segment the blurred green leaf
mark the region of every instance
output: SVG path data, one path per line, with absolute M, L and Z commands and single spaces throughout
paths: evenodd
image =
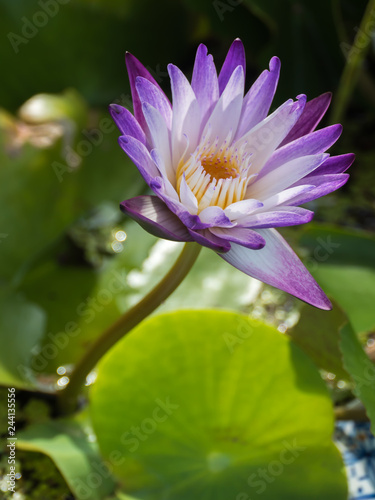
M 137 498 L 147 499 L 176 498 L 183 500 L 194 498 L 210 499 L 247 498 L 262 493 L 264 499 L 346 499 L 346 482 L 339 453 L 332 442 L 333 418 L 332 405 L 325 386 L 315 366 L 301 350 L 274 329 L 235 313 L 211 311 L 179 311 L 147 319 L 129 335 L 115 345 L 99 363 L 97 380 L 90 393 L 90 405 L 93 424 L 103 455 L 114 465 L 114 473 L 121 478 L 125 492 Z M 267 482 L 262 471 L 271 478 Z
M 341 337 L 340 347 L 343 355 L 344 367 L 350 375 L 355 385 L 354 390 L 355 394 L 361 399 L 366 409 L 367 414 L 371 421 L 372 429 L 373 433 L 375 429 L 375 366 L 369 358 L 362 347 L 355 332 L 350 323 L 346 323 L 341 329 L 340 333 Z
M 370 331 L 375 328 L 375 312 L 374 308 L 375 298 L 375 238 L 367 233 L 359 231 L 352 231 L 331 226 L 309 224 L 301 232 L 299 243 L 310 251 L 311 258 L 307 262 L 308 267 L 323 289 L 335 299 L 348 316 L 353 327 L 357 333 Z
M 17 447 L 23 450 L 44 453 L 51 458 L 59 470 L 77 500 L 102 500 L 114 490 L 114 482 L 111 476 L 111 468 L 100 457 L 96 443 L 91 441 L 86 429 L 77 422 L 66 420 L 52 421 L 42 424 L 33 425 L 17 433 Z
M 63 183 L 59 182 L 53 169 L 52 161 L 61 154 L 61 146 L 60 141 L 52 148 L 42 150 L 26 145 L 19 154 L 12 158 L 3 150 L 0 154 L 1 163 L 0 174 L 0 197 L 2 206 L 7 208 L 0 213 L 0 230 L 6 237 L 1 242 L 0 275 L 2 279 L 10 280 L 16 271 L 22 275 L 24 269 L 33 258 L 58 239 L 65 228 L 74 220 L 76 207 L 74 203 L 76 186 L 72 177 Z
M 13 110 L 32 95 L 42 92 L 53 93 L 72 87 L 76 89 L 93 105 L 104 106 L 130 92 L 124 61 L 125 50 L 131 51 L 155 72 L 158 79 L 165 78 L 167 64 L 179 58 L 188 38 L 190 27 L 188 14 L 179 3 L 172 0 L 160 0 L 156 3 L 150 0 L 139 2 L 134 0 L 118 1 L 71 0 L 63 2 L 18 0 L 14 2 L 0 0 L 0 29 L 4 36 L 4 42 L 0 48 L 0 56 L 4 66 L 8 68 L 0 90 L 0 103 Z M 147 37 L 139 37 L 140 27 Z M 165 23 L 165 29 L 160 29 L 160 22 Z M 49 8 L 44 8 L 40 5 L 49 4 Z
M 42 308 L 35 304 L 27 301 L 21 294 L 6 290 L 0 290 L 0 297 L 0 385 L 22 388 L 29 388 L 35 386 L 35 379 L 30 365 L 34 350 L 37 348 L 42 339 L 45 332 L 46 322 L 46 318 L 45 313 Z
M 95 207 L 104 202 L 114 202 L 118 208 L 120 202 L 128 198 L 141 194 L 148 187 L 137 169 L 118 144 L 118 138 L 120 134 L 109 113 L 100 113 L 91 127 L 80 131 L 74 148 L 68 150 L 73 161 L 83 162 L 77 172 L 63 174 L 64 178 L 70 175 L 77 175 L 78 193 L 78 202 L 87 208 Z
M 70 89 L 60 94 L 37 94 L 26 101 L 19 109 L 19 115 L 21 119 L 27 122 L 36 124 L 51 121 L 65 121 L 69 120 L 81 127 L 85 125 L 87 118 L 87 113 L 86 104 L 80 95 L 74 89 Z
M 342 325 L 347 322 L 347 317 L 337 304 L 333 302 L 333 311 L 323 311 L 304 303 L 302 307 L 300 320 L 295 327 L 288 331 L 289 335 L 298 346 L 315 362 L 318 367 L 335 374 L 338 379 L 347 379 L 349 375 L 343 367 L 342 354 L 339 348 L 339 332 Z
M 313 2 L 290 0 L 282 2 L 274 0 L 244 0 L 244 4 L 253 14 L 258 16 L 269 28 L 271 35 L 271 39 L 268 45 L 258 56 L 258 60 L 263 66 L 271 56 L 276 55 L 280 57 L 282 64 L 281 76 L 278 88 L 277 101 L 282 102 L 286 99 L 302 93 L 306 94 L 309 99 L 329 90 L 334 90 L 338 83 L 345 59 L 337 39 L 336 27 L 331 3 L 324 0 L 317 0 Z
M 141 265 L 155 239 L 133 222 L 125 227 L 126 239 L 123 252 L 110 258 L 106 258 L 99 269 L 60 263 L 56 256 L 44 261 L 27 275 L 21 287 L 22 291 L 44 309 L 47 314 L 47 330 L 39 351 L 32 360 L 32 367 L 36 373 L 55 371 L 57 367 L 75 362 L 85 351 L 89 343 L 98 336 L 120 316 L 122 309 L 118 301 L 132 292 L 127 280 L 128 271 Z

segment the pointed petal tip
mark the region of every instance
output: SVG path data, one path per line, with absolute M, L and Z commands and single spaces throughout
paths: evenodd
M 318 298 L 310 301 L 301 299 L 302 300 L 312 306 L 322 310 L 329 311 L 333 309 L 332 303 L 324 293 L 325 292 L 321 291 L 321 297 Z
M 269 66 L 269 70 L 272 71 L 279 71 L 281 66 L 281 61 L 278 56 L 274 56 L 270 59 Z
M 231 46 L 236 45 L 241 46 L 244 50 L 244 46 L 242 40 L 238 37 L 236 38 L 235 38 L 231 45 Z
M 328 91 L 317 97 L 328 102 L 329 103 L 331 102 L 333 94 L 331 91 Z
M 118 138 L 118 141 L 121 147 L 124 144 L 125 145 L 129 143 L 129 140 L 127 136 L 123 135 Z
M 349 166 L 350 167 L 356 158 L 356 157 L 355 153 L 347 153 L 347 155 L 346 155 L 348 160 Z
M 208 49 L 206 45 L 202 43 L 200 43 L 197 49 L 197 53 L 199 52 L 203 52 L 203 54 L 207 56 L 208 54 Z
M 117 114 L 121 114 L 122 108 L 120 105 L 113 103 L 109 105 L 109 110 L 111 114 L 113 113 Z

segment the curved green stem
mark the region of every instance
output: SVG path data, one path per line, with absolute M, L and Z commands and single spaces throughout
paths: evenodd
M 186 243 L 179 257 L 173 266 L 164 278 L 138 303 L 125 313 L 100 336 L 89 348 L 81 359 L 77 363 L 70 376 L 70 381 L 66 388 L 58 394 L 59 403 L 58 405 L 61 413 L 67 413 L 75 409 L 77 401 L 77 397 L 86 379 L 87 374 L 92 370 L 103 355 L 119 340 L 150 314 L 175 290 L 187 275 L 197 258 L 202 247 L 196 243 Z
M 347 55 L 347 59 L 345 67 L 341 77 L 335 100 L 333 104 L 333 108 L 331 116 L 331 123 L 335 123 L 340 122 L 344 115 L 352 93 L 358 81 L 364 60 L 371 41 L 372 32 L 374 31 L 375 21 L 375 0 L 369 0 L 363 17 L 353 43 Z

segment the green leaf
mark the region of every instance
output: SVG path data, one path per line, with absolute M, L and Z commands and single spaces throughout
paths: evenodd
M 102 452 L 122 481 L 124 492 L 138 499 L 224 499 L 233 498 L 244 500 L 261 493 L 264 499 L 346 499 L 346 484 L 341 458 L 331 439 L 333 428 L 332 405 L 325 386 L 316 368 L 307 356 L 287 338 L 270 327 L 235 313 L 212 311 L 179 311 L 156 316 L 144 322 L 115 346 L 99 363 L 97 381 L 90 393 L 90 405 L 93 424 Z
M 33 352 L 40 342 L 44 334 L 46 325 L 46 318 L 43 309 L 33 303 L 27 301 L 21 294 L 12 292 L 8 290 L 0 290 L 0 297 L 0 384 L 6 386 L 11 386 L 19 388 L 29 388 L 35 386 L 35 379 L 32 371 L 30 367 Z
M 0 212 L 0 231 L 5 237 L 1 240 L 0 249 L 1 254 L 0 265 L 0 275 L 2 279 L 10 280 L 16 271 L 20 277 L 28 263 L 58 239 L 63 231 L 73 220 L 76 214 L 74 202 L 75 196 L 75 185 L 72 177 L 64 183 L 60 183 L 52 167 L 53 160 L 61 156 L 61 143 L 57 142 L 52 148 L 42 150 L 26 145 L 15 158 L 11 158 L 4 150 L 0 151 L 1 168 L 0 173 L 0 198 L 2 206 L 8 208 Z
M 65 420 L 60 420 L 31 426 L 17 434 L 17 447 L 23 450 L 43 453 L 51 458 L 63 476 L 71 491 L 78 500 L 100 500 L 114 491 L 114 482 L 111 476 L 111 467 L 101 459 L 95 442 L 90 441 L 90 431 L 84 428 L 81 423 Z
M 316 0 L 312 2 L 300 2 L 288 1 L 282 2 L 275 0 L 245 0 L 244 4 L 253 14 L 258 16 L 269 28 L 272 39 L 268 45 L 267 50 L 261 54 L 268 57 L 277 54 L 282 62 L 282 77 L 278 86 L 278 96 L 296 95 L 302 91 L 310 98 L 326 91 L 330 88 L 334 88 L 342 69 L 344 59 L 337 41 L 336 29 L 331 4 L 323 0 Z
M 372 429 L 373 433 L 375 430 L 375 366 L 369 358 L 362 347 L 358 338 L 350 323 L 346 323 L 341 329 L 340 333 L 341 339 L 340 347 L 342 351 L 344 366 L 347 371 L 351 376 L 355 385 L 354 390 L 355 394 L 360 398 L 364 405 L 367 413 L 371 421 Z
M 309 249 L 311 257 L 307 262 L 307 266 L 326 293 L 335 299 L 348 316 L 353 327 L 357 333 L 368 332 L 375 328 L 375 310 L 373 306 L 375 302 L 375 237 L 364 232 L 344 230 L 331 226 L 312 225 L 303 229 L 300 244 Z
M 100 269 L 62 264 L 56 258 L 45 260 L 27 275 L 21 287 L 24 294 L 31 298 L 47 312 L 47 328 L 39 350 L 32 359 L 31 364 L 33 370 L 36 374 L 54 372 L 59 366 L 74 363 L 85 351 L 89 343 L 98 336 L 119 317 L 124 308 L 128 307 L 131 301 L 139 298 L 138 291 L 132 290 L 127 282 L 128 272 L 141 265 L 155 239 L 135 223 L 130 223 L 123 228 L 126 235 L 123 252 L 105 260 Z
M 289 335 L 298 346 L 315 362 L 317 366 L 336 375 L 338 379 L 347 379 L 349 375 L 343 367 L 342 356 L 339 346 L 341 326 L 347 322 L 347 317 L 337 304 L 333 302 L 333 311 L 323 311 L 306 304 L 302 306 L 300 319 L 296 326 L 288 332 Z

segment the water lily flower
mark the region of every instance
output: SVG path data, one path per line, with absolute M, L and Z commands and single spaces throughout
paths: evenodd
M 111 105 L 111 114 L 121 132 L 120 145 L 137 167 L 154 195 L 137 196 L 122 203 L 120 208 L 152 234 L 169 240 L 187 242 L 194 241 L 217 252 L 220 257 L 244 273 L 287 292 L 319 308 L 331 309 L 329 300 L 288 244 L 275 228 L 307 223 L 313 218 L 313 211 L 298 206 L 334 191 L 346 183 L 349 174 L 344 173 L 354 160 L 353 153 L 332 157 L 325 152 L 340 136 L 342 127 L 338 124 L 315 130 L 330 104 L 330 94 L 324 94 L 307 102 L 305 95 L 298 95 L 296 100 L 290 99 L 268 115 L 280 73 L 280 60 L 274 57 L 245 95 L 245 54 L 242 42 L 237 38 L 231 46 L 218 76 L 212 57 L 203 44 L 198 47 L 191 83 L 176 65 L 168 65 L 172 96 L 172 103 L 146 68 L 130 53 L 125 54 L 135 114 L 116 104 Z

